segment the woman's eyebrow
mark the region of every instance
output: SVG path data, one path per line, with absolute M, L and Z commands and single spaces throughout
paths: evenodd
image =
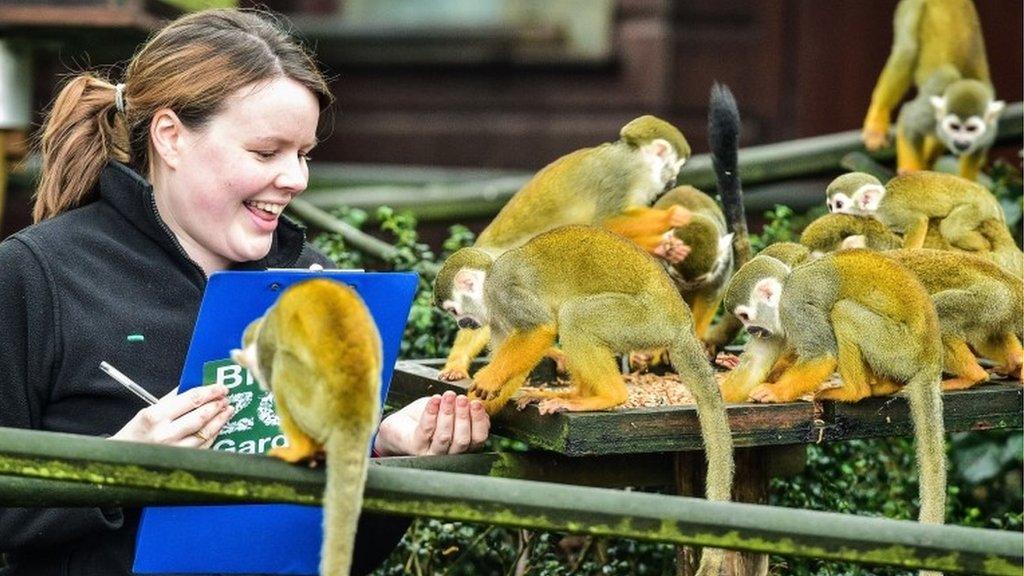
M 259 136 L 254 139 L 261 143 L 270 143 L 278 145 L 285 144 L 289 144 L 293 143 L 290 139 L 273 136 Z M 315 137 L 313 140 L 302 145 L 303 148 L 311 149 L 318 145 L 319 141 Z

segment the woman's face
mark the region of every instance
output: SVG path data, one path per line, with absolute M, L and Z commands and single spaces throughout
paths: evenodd
M 269 252 L 280 215 L 289 201 L 305 189 L 308 181 L 307 156 L 316 143 L 316 131 L 319 115 L 318 101 L 311 91 L 292 79 L 280 77 L 241 89 L 226 100 L 221 111 L 204 126 L 196 130 L 181 128 L 172 165 L 163 165 L 154 179 L 158 211 L 187 252 L 208 274 L 225 268 L 234 262 L 258 260 Z

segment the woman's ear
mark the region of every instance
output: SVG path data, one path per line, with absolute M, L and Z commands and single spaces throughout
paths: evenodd
M 152 162 L 158 160 L 173 169 L 177 169 L 181 158 L 181 150 L 186 129 L 183 124 L 174 112 L 167 108 L 157 110 L 152 119 L 150 125 L 150 141 L 153 152 Z

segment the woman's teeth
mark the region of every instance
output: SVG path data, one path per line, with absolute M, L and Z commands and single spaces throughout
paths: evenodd
M 246 201 L 245 204 L 252 207 L 259 209 L 271 214 L 278 215 L 282 212 L 284 205 L 280 204 L 276 204 L 258 201 Z

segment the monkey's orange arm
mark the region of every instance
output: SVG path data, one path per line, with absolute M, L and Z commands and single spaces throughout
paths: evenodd
M 864 122 L 863 131 L 868 148 L 879 148 L 886 141 L 886 133 L 889 127 L 891 110 L 897 105 L 910 86 L 919 48 L 918 33 L 918 24 L 922 9 L 922 3 L 918 0 L 903 1 L 898 5 L 894 18 L 894 37 L 892 49 L 872 94 L 871 103 Z
M 471 329 L 465 328 L 458 331 L 455 341 L 444 366 L 440 372 L 439 377 L 443 380 L 459 380 L 468 377 L 469 367 L 473 359 L 480 353 L 490 340 L 490 326 L 485 326 L 478 329 Z
M 479 371 L 474 377 L 474 383 L 470 390 L 470 394 L 483 400 L 489 413 L 493 413 L 500 409 L 523 383 L 531 370 L 540 362 L 548 351 L 556 343 L 557 331 L 554 325 L 543 325 L 525 332 L 515 331 L 499 345 L 490 363 Z
M 692 214 L 686 209 L 680 206 L 672 206 L 666 209 L 658 209 L 638 206 L 628 208 L 619 215 L 607 219 L 602 222 L 603 227 L 628 238 L 650 251 L 659 244 L 663 234 L 676 227 L 685 225 L 691 220 Z

